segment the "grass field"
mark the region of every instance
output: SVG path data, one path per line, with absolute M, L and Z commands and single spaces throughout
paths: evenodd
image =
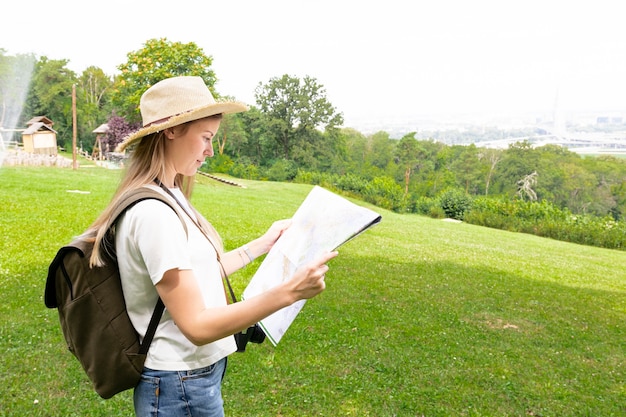
M 396 214 L 358 202 L 383 214 L 383 222 L 341 248 L 327 275 L 327 291 L 308 303 L 278 346 L 250 345 L 246 353 L 232 355 L 223 388 L 227 416 L 625 416 L 626 412 L 626 258 L 625 252 L 584 246 L 413 215 Z M 79 169 L 4 167 L 0 169 L 0 352 L 0 416 L 132 416 L 131 391 L 103 401 L 95 394 L 77 362 L 64 346 L 56 311 L 44 308 L 43 295 L 46 270 L 57 249 L 86 228 L 109 200 L 121 172 L 86 166 Z M 199 176 L 193 202 L 220 231 L 228 248 L 236 247 L 264 232 L 274 220 L 291 216 L 312 187 L 300 184 L 242 181 L 247 188 L 230 186 Z M 260 260 L 231 277 L 238 292 L 242 291 Z

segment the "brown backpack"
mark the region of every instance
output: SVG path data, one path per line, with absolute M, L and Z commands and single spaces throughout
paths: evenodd
M 49 267 L 45 289 L 45 305 L 49 308 L 57 308 L 62 331 L 70 351 L 79 361 L 91 381 L 96 392 L 103 398 L 108 399 L 118 393 L 135 387 L 140 378 L 148 349 L 165 307 L 159 298 L 142 344 L 127 314 L 114 247 L 105 247 L 103 251 L 106 261 L 104 266 L 91 268 L 89 262 L 94 243 L 80 239 L 76 239 L 59 250 Z M 185 221 L 176 207 L 157 191 L 143 187 L 129 192 L 115 209 L 106 227 L 110 236 L 102 241 L 113 242 L 112 227 L 123 212 L 138 202 L 147 199 L 158 199 L 167 204 L 176 212 L 187 232 Z

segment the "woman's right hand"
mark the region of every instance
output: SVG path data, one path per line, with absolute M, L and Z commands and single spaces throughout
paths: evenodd
M 297 270 L 292 278 L 286 281 L 285 284 L 294 298 L 294 302 L 304 299 L 309 299 L 314 297 L 320 293 L 325 289 L 325 275 L 329 268 L 326 263 L 338 255 L 338 251 L 332 251 L 324 254 L 309 263 L 304 265 Z

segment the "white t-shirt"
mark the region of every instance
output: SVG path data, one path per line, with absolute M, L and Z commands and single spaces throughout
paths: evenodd
M 154 286 L 162 279 L 165 272 L 172 269 L 193 270 L 200 292 L 207 307 L 226 306 L 227 302 L 215 249 L 194 223 L 184 214 L 188 238 L 177 214 L 164 203 L 153 199 L 140 202 L 126 211 L 116 226 L 116 249 L 123 291 L 130 318 L 142 341 L 159 296 Z M 203 346 L 196 346 L 181 333 L 166 308 L 148 352 L 145 366 L 152 369 L 171 371 L 196 369 L 210 365 L 236 351 L 235 339 L 231 336 Z M 187 203 L 179 189 L 172 189 L 181 203 Z M 157 190 L 174 202 L 160 187 L 149 187 Z

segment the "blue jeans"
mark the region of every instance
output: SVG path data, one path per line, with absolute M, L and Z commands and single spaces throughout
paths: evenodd
M 134 390 L 134 404 L 136 417 L 224 417 L 223 401 L 221 393 L 221 383 L 225 374 L 227 362 L 227 357 L 211 365 L 203 368 L 187 371 L 161 371 L 144 368 L 140 382 Z

